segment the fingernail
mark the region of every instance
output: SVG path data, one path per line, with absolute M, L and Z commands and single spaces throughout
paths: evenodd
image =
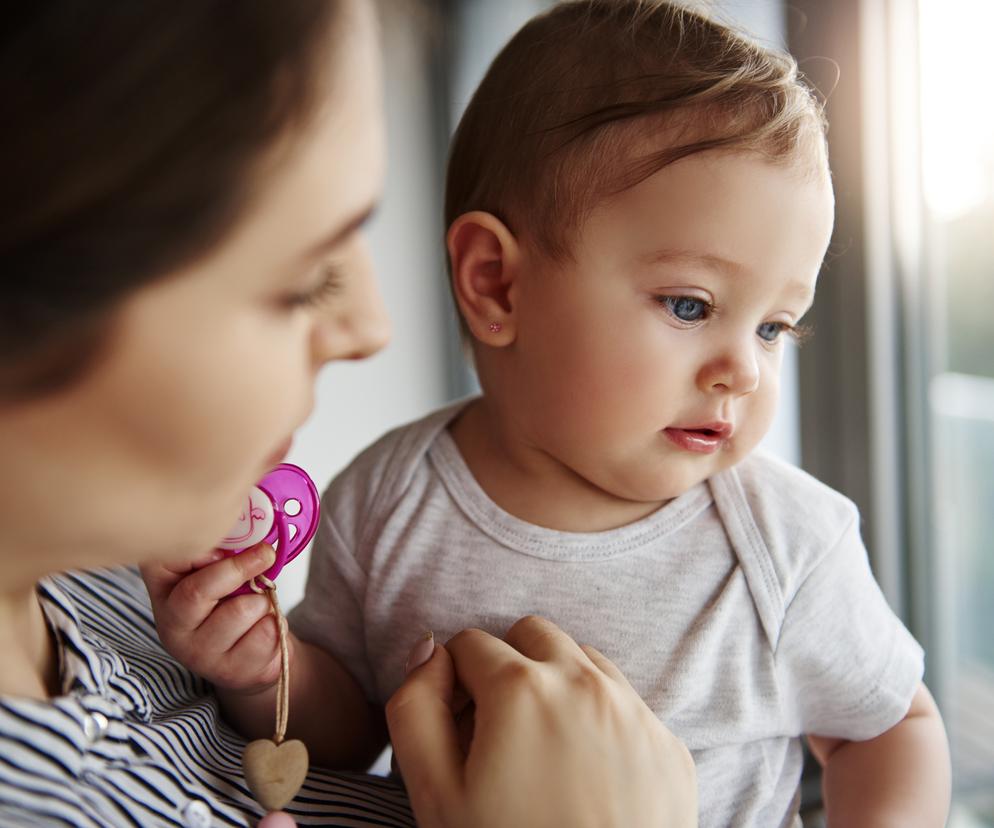
M 435 645 L 434 639 L 432 631 L 426 631 L 414 646 L 410 652 L 405 665 L 405 675 L 421 666 L 429 660 L 433 654 Z
M 267 568 L 275 562 L 276 556 L 275 550 L 267 544 L 261 547 L 259 555 L 261 561 L 264 562 Z

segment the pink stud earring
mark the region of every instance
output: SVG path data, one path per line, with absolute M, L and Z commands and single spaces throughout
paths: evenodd
M 495 321 L 489 324 L 489 331 L 492 333 L 499 333 L 502 329 L 502 323 Z

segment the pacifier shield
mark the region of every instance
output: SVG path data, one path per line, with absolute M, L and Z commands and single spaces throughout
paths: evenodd
M 276 550 L 276 561 L 263 575 L 274 581 L 283 567 L 298 555 L 312 538 L 318 526 L 320 503 L 316 486 L 304 470 L 294 464 L 282 463 L 264 476 L 250 492 L 237 523 L 218 547 L 234 555 L 261 542 L 269 543 Z M 248 583 L 236 590 L 231 595 L 244 594 L 253 591 Z
M 242 550 L 253 546 L 263 541 L 272 530 L 275 518 L 273 502 L 257 485 L 250 490 L 235 526 L 218 544 L 219 548 L 227 550 Z

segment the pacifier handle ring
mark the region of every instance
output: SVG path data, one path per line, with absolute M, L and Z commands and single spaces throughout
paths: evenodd
M 269 577 L 269 572 L 275 569 L 279 571 L 286 562 L 289 541 L 287 526 L 288 522 L 287 517 L 278 503 L 274 499 L 274 521 L 277 530 L 276 549 L 276 557 L 272 566 L 259 576 L 255 576 L 246 583 L 254 592 L 261 593 L 274 588 L 275 584 Z M 262 585 L 260 586 L 257 579 L 262 579 Z

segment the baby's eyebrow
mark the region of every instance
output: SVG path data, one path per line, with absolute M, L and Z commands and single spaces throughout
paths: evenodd
M 664 249 L 651 252 L 639 260 L 649 266 L 661 264 L 683 264 L 698 265 L 727 276 L 735 276 L 743 273 L 746 269 L 744 265 L 729 259 L 714 254 L 698 251 L 675 249 Z M 788 299 L 796 299 L 804 303 L 806 308 L 812 304 L 814 297 L 814 291 L 811 284 L 804 280 L 797 280 L 789 283 L 785 288 L 783 296 Z
M 669 264 L 696 264 L 727 275 L 735 275 L 740 273 L 745 269 L 740 263 L 717 255 L 700 251 L 673 249 L 664 249 L 651 252 L 641 259 L 646 265 Z
M 814 300 L 815 292 L 811 285 L 805 282 L 797 281 L 790 284 L 786 289 L 784 293 L 785 297 L 792 299 L 796 299 L 804 304 L 805 309 L 809 309 Z

